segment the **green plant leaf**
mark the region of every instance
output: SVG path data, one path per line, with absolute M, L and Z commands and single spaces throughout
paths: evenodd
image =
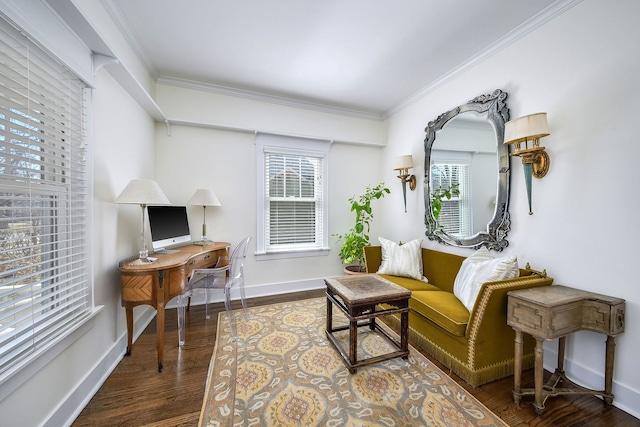
M 373 216 L 371 202 L 372 199 L 379 199 L 390 193 L 390 190 L 384 186 L 383 182 L 374 187 L 366 187 L 365 192 L 358 197 L 354 196 L 348 199 L 350 206 L 350 210 L 355 213 L 355 223 L 354 227 L 344 234 L 334 234 L 342 244 L 339 255 L 344 264 L 349 264 L 357 263 L 360 267 L 364 262 L 364 247 L 370 245 L 369 236 L 370 226 Z

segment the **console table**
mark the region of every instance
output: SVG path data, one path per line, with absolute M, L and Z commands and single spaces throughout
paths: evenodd
M 133 320 L 133 307 L 140 305 L 150 305 L 157 310 L 157 347 L 158 371 L 163 372 L 164 326 L 164 312 L 165 306 L 173 297 L 183 294 L 187 283 L 193 269 L 200 268 L 206 268 L 215 266 L 219 256 L 228 256 L 230 244 L 225 242 L 216 242 L 210 245 L 191 245 L 183 246 L 167 252 L 153 254 L 155 261 L 151 263 L 143 264 L 136 262 L 137 258 L 124 260 L 119 263 L 119 269 L 121 277 L 121 303 L 126 310 L 128 342 L 126 355 L 130 355 L 132 350 Z
M 611 404 L 613 400 L 612 387 L 615 346 L 615 336 L 624 331 L 625 300 L 558 285 L 554 285 L 508 292 L 507 323 L 515 330 L 514 401 L 518 406 L 523 395 L 535 395 L 534 409 L 537 416 L 542 416 L 547 398 L 552 396 L 577 394 L 602 396 L 606 404 Z M 589 330 L 607 335 L 606 344 L 605 373 L 605 390 L 593 390 L 573 384 L 566 377 L 564 371 L 564 356 L 566 335 L 581 330 Z M 521 376 L 523 343 L 522 336 L 523 332 L 531 335 L 536 339 L 535 360 L 534 389 L 521 389 Z M 551 378 L 543 386 L 543 341 L 549 341 L 559 337 L 558 366 Z M 557 387 L 563 381 L 568 382 L 567 387 Z

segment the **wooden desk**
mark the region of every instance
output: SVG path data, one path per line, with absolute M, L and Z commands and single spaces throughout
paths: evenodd
M 544 411 L 544 404 L 549 396 L 577 394 L 602 396 L 606 404 L 611 404 L 613 400 L 612 387 L 613 370 L 615 350 L 615 336 L 624 331 L 625 300 L 558 285 L 548 286 L 508 292 L 507 323 L 515 329 L 514 394 L 514 402 L 518 405 L 523 395 L 535 395 L 534 409 L 537 416 L 541 416 Z M 589 330 L 607 335 L 605 367 L 605 389 L 600 391 L 584 388 L 570 382 L 564 374 L 564 356 L 566 335 L 581 330 Z M 536 339 L 535 360 L 535 389 L 521 389 L 522 345 L 522 332 L 532 335 Z M 558 363 L 557 369 L 547 383 L 543 385 L 543 341 L 559 338 Z M 563 381 L 568 382 L 567 387 L 556 387 Z
M 123 260 L 118 264 L 121 276 L 121 301 L 126 310 L 128 339 L 127 351 L 126 355 L 130 355 L 132 348 L 133 320 L 133 307 L 140 305 L 152 305 L 157 311 L 157 344 L 158 372 L 163 371 L 164 325 L 164 312 L 165 306 L 173 297 L 183 294 L 187 283 L 193 269 L 198 268 L 205 268 L 214 266 L 220 256 L 228 256 L 230 244 L 225 242 L 217 242 L 207 246 L 189 245 L 173 249 L 176 253 L 159 253 L 151 255 L 158 260 L 149 264 L 135 264 L 136 259 Z

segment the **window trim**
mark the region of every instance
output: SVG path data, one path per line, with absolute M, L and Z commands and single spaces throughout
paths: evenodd
M 258 133 L 256 137 L 257 181 L 257 203 L 256 207 L 257 219 L 256 260 L 263 260 L 323 256 L 327 256 L 330 250 L 329 246 L 328 219 L 329 211 L 328 206 L 329 154 L 332 141 L 328 141 L 290 136 Z M 320 249 L 299 249 L 267 250 L 266 239 L 265 180 L 265 151 L 283 153 L 295 155 L 318 157 L 322 159 L 322 242 Z

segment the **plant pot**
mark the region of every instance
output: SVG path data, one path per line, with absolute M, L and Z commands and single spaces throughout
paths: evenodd
M 349 265 L 344 267 L 344 273 L 348 275 L 361 274 L 365 274 L 366 272 L 366 268 L 365 266 L 353 265 Z

